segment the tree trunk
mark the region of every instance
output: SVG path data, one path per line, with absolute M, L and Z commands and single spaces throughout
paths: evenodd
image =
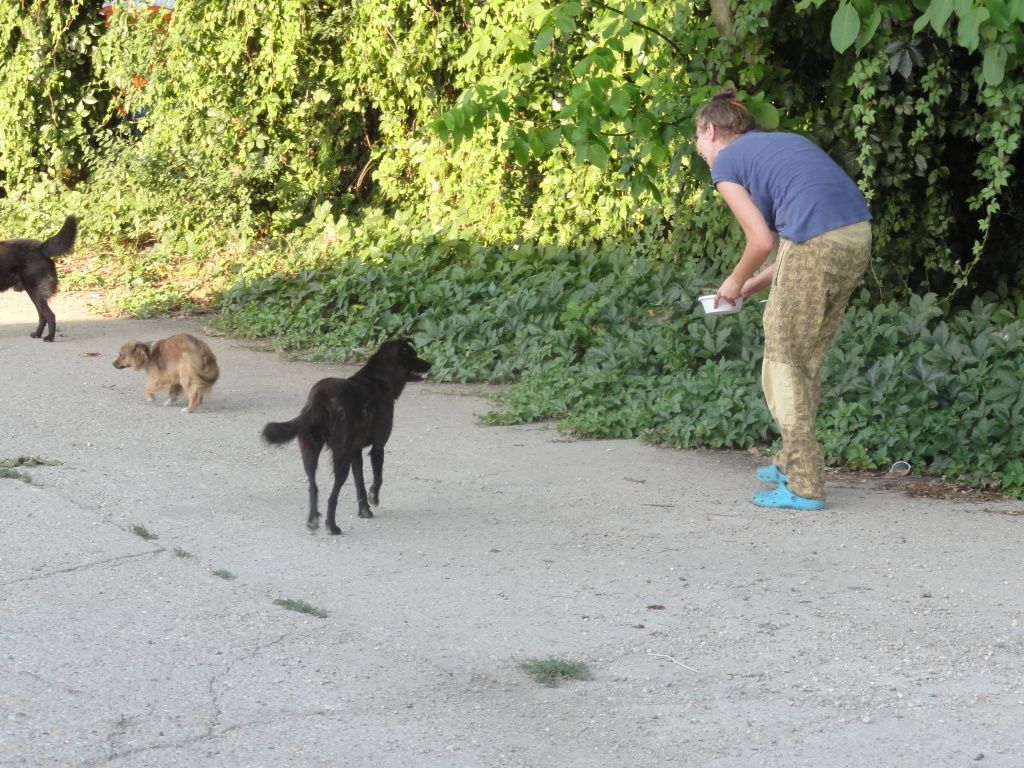
M 710 4 L 712 19 L 715 26 L 722 37 L 732 37 L 734 30 L 734 23 L 728 0 L 710 0 Z

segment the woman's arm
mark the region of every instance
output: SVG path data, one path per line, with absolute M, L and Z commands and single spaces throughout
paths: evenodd
M 769 287 L 771 283 L 775 265 L 773 263 L 768 266 L 744 283 L 741 290 L 742 296 L 746 298 Z
M 744 231 L 746 243 L 742 256 L 732 272 L 721 285 L 716 293 L 717 297 L 734 301 L 742 295 L 744 285 L 761 266 L 772 252 L 774 244 L 774 236 L 765 219 L 754 203 L 746 189 L 737 183 L 724 181 L 717 183 L 717 188 Z

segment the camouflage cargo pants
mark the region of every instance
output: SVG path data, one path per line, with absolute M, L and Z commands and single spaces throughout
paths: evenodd
M 789 489 L 801 497 L 824 500 L 825 465 L 822 449 L 816 438 L 816 416 L 819 405 L 821 365 L 835 335 L 850 296 L 868 265 L 871 246 L 870 223 L 864 222 L 836 230 L 800 243 L 781 239 L 770 294 L 764 315 L 765 346 L 762 373 L 762 384 L 768 407 L 782 435 L 782 448 L 774 461 L 789 477 Z

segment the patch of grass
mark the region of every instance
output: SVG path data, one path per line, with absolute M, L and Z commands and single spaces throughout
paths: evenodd
M 131 527 L 131 532 L 140 537 L 146 540 L 154 540 L 158 538 L 157 535 L 150 532 L 142 524 L 136 524 Z
M 329 614 L 324 610 L 316 607 L 302 600 L 296 600 L 288 598 L 280 598 L 274 600 L 274 604 L 290 610 L 322 618 L 326 618 Z
M 31 483 L 31 478 L 26 474 L 12 468 L 4 467 L 0 467 L 0 478 L 15 479 L 19 479 L 26 483 Z
M 19 457 L 0 459 L 0 478 L 15 479 L 19 479 L 26 483 L 31 483 L 31 477 L 27 474 L 18 470 L 19 467 L 50 466 L 57 466 L 62 465 L 62 461 L 31 456 L 17 456 Z
M 173 551 L 176 556 L 183 558 L 189 558 L 193 555 L 188 551 L 182 548 L 176 547 Z
M 564 680 L 588 680 L 592 678 L 585 662 L 577 662 L 554 657 L 543 659 L 528 659 L 518 666 L 537 682 L 549 687 L 556 687 Z
M 235 574 L 228 570 L 224 569 L 219 569 L 212 571 L 213 575 L 217 576 L 226 580 L 231 580 L 236 578 Z
M 30 456 L 20 456 L 15 458 L 0 459 L 0 468 L 7 468 L 37 466 L 61 466 L 63 462 L 56 460 Z

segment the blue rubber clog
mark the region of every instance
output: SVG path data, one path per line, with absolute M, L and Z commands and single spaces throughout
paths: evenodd
M 783 484 L 788 482 L 788 478 L 775 463 L 770 465 L 757 467 L 755 474 L 758 480 L 765 483 L 776 484 Z
M 825 506 L 825 502 L 821 500 L 802 497 L 795 494 L 784 484 L 780 484 L 777 488 L 771 491 L 760 491 L 753 494 L 752 500 L 755 505 L 760 507 L 806 511 L 820 510 Z

